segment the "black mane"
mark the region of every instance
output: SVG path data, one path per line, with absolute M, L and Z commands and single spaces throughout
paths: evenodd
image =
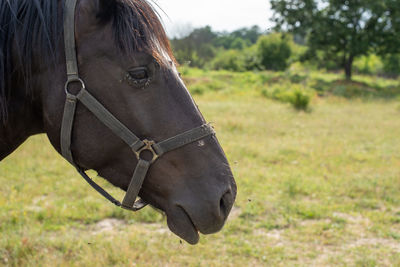
M 34 51 L 39 51 L 46 55 L 41 55 L 43 60 L 47 60 L 54 57 L 55 45 L 60 34 L 58 13 L 58 1 L 38 0 L 0 0 L 0 121 L 5 122 L 7 118 L 7 112 L 8 100 L 11 94 L 11 76 L 17 72 L 25 79 L 27 85 L 32 77 L 33 55 Z
M 161 63 L 165 54 L 170 57 L 168 59 L 175 61 L 169 42 L 159 18 L 158 14 L 147 0 L 114 0 L 111 5 L 105 8 L 105 11 L 99 14 L 100 19 L 104 21 L 113 20 L 113 26 L 115 39 L 116 43 L 123 52 L 127 53 L 131 53 L 136 51 L 140 51 L 151 54 L 157 60 Z
M 59 46 L 63 44 L 62 39 L 63 28 L 62 21 L 62 13 L 64 1 L 56 0 L 0 0 L 0 123 L 5 123 L 7 119 L 8 102 L 11 95 L 11 79 L 16 76 L 24 81 L 24 85 L 29 92 L 35 64 L 52 64 L 56 59 Z M 146 0 L 114 0 L 98 14 L 99 22 L 107 22 L 112 20 L 116 44 L 124 53 L 131 53 L 135 51 L 142 51 L 153 55 L 155 59 L 161 61 L 164 53 L 174 60 L 168 40 L 156 12 Z M 40 63 L 35 62 L 35 58 L 39 59 Z

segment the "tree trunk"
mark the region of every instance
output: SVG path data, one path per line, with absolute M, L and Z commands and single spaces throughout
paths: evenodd
M 346 78 L 346 80 L 350 81 L 352 77 L 352 69 L 354 58 L 353 54 L 352 56 L 351 54 L 349 57 L 345 59 L 344 66 Z

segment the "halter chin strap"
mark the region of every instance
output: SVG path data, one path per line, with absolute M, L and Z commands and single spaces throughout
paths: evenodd
M 75 9 L 77 0 L 66 0 L 64 12 L 64 36 L 67 74 L 67 81 L 65 85 L 66 100 L 64 108 L 61 130 L 61 153 L 70 163 L 76 167 L 79 173 L 92 187 L 107 199 L 116 205 L 129 210 L 135 211 L 139 210 L 147 205 L 143 200 L 136 200 L 145 178 L 152 163 L 164 154 L 168 152 L 215 134 L 213 128 L 208 124 L 206 124 L 157 143 L 153 141 L 145 140 L 141 140 L 116 118 L 94 97 L 86 90 L 84 81 L 79 78 L 78 66 L 76 58 L 75 37 Z M 117 136 L 123 140 L 132 150 L 138 161 L 126 193 L 122 203 L 113 197 L 97 184 L 86 174 L 84 170 L 75 163 L 71 150 L 72 133 L 77 104 L 78 102 L 82 104 L 92 113 Z M 73 94 L 69 92 L 69 85 L 73 83 L 79 83 L 81 86 L 79 93 Z M 142 157 L 142 153 L 146 151 L 152 154 L 152 159 L 146 159 Z

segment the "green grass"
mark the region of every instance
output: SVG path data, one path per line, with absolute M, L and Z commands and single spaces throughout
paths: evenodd
M 147 209 L 135 214 L 115 208 L 90 188 L 61 157 L 54 152 L 45 136 L 36 136 L 30 139 L 12 155 L 0 163 L 0 265 L 21 266 L 136 266 L 396 266 L 400 266 L 400 104 L 396 97 L 398 93 L 398 81 L 356 76 L 356 80 L 362 88 L 381 88 L 378 94 L 366 95 L 355 90 L 351 96 L 332 92 L 331 84 L 342 78 L 337 74 L 299 73 L 294 78 L 286 73 L 251 73 L 209 72 L 186 68 L 183 72 L 191 89 L 200 88 L 195 97 L 205 117 L 215 125 L 219 139 L 231 163 L 238 186 L 238 197 L 230 218 L 222 232 L 202 238 L 200 244 L 194 247 L 183 243 L 167 230 L 165 218 L 157 212 Z M 305 86 L 314 96 L 311 102 L 311 112 L 297 112 L 288 104 L 265 97 L 262 92 L 278 84 L 300 84 Z M 321 94 L 311 86 L 317 80 L 324 80 L 327 84 Z M 122 193 L 98 179 L 111 192 L 122 197 Z M 102 226 L 106 221 L 111 225 L 108 229 Z

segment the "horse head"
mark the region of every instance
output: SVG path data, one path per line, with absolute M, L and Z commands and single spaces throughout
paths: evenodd
M 165 33 L 156 13 L 146 0 L 79 0 L 75 10 L 74 31 L 74 41 L 76 45 L 76 59 L 80 77 L 84 83 L 87 91 L 108 111 L 141 140 L 147 139 L 159 142 L 201 126 L 206 123 L 179 75 L 174 58 Z M 151 165 L 140 189 L 139 196 L 147 203 L 165 212 L 170 230 L 191 244 L 198 243 L 199 233 L 206 234 L 215 233 L 222 228 L 233 205 L 236 195 L 236 185 L 225 155 L 215 135 L 211 134 L 166 153 Z M 92 169 L 112 184 L 124 190 L 128 189 L 138 159 L 134 156 L 131 148 L 85 106 L 78 101 L 73 120 L 70 149 L 75 164 L 83 169 Z M 54 147 L 61 153 L 61 145 L 60 138 L 66 98 L 64 87 L 66 76 L 65 48 L 62 41 L 55 39 L 57 50 L 53 64 L 45 64 L 40 61 L 40 53 L 32 53 L 36 59 L 33 65 L 35 69 L 32 73 L 35 112 L 41 116 L 42 132 L 46 133 Z M 78 94 L 82 88 L 80 83 L 71 83 L 66 90 L 72 94 Z M 63 20 L 59 16 L 57 23 L 62 24 Z

